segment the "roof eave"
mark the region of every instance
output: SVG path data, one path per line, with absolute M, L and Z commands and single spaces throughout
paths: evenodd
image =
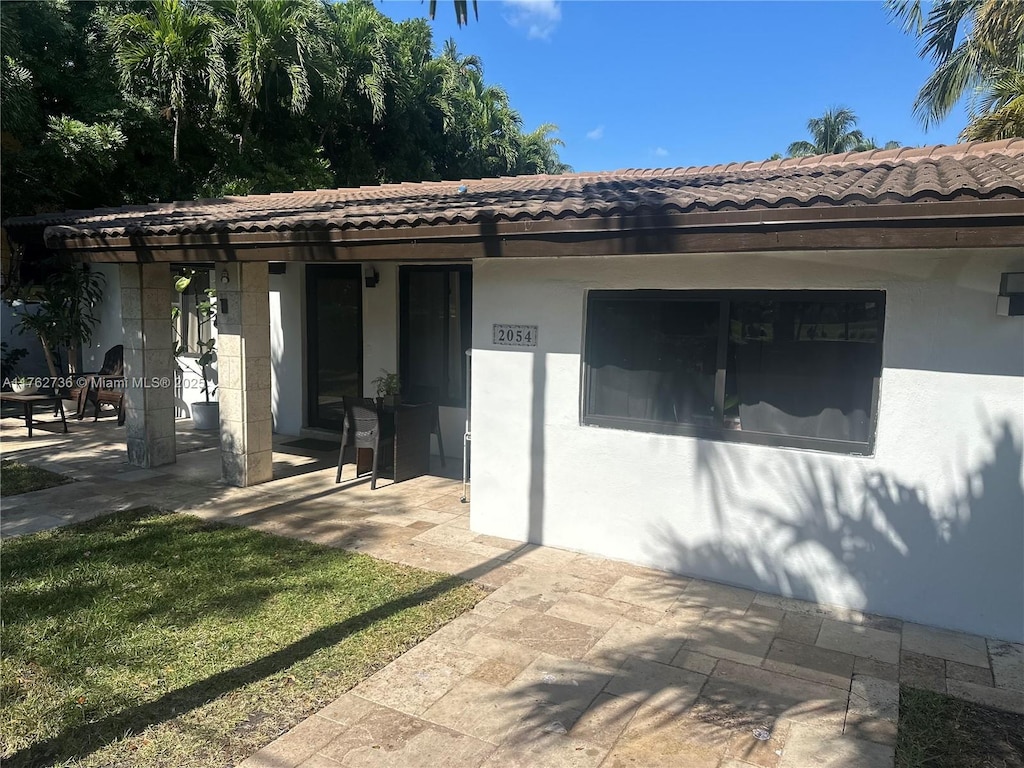
M 534 243 L 528 255 L 565 255 L 565 242 L 647 240 L 662 234 L 668 241 L 704 234 L 718 234 L 722 245 L 714 251 L 764 250 L 767 240 L 752 235 L 779 234 L 777 249 L 789 247 L 796 232 L 816 232 L 817 247 L 844 247 L 828 244 L 831 232 L 840 244 L 851 230 L 933 230 L 949 234 L 951 229 L 976 227 L 986 230 L 980 244 L 995 246 L 1024 246 L 1024 212 L 1020 198 L 881 203 L 877 204 L 680 212 L 643 211 L 543 219 L 506 220 L 359 229 L 304 223 L 302 228 L 255 231 L 215 231 L 174 234 L 80 234 L 80 229 L 64 226 L 48 227 L 44 234 L 47 246 L 99 261 L 169 261 L 183 258 L 225 260 L 334 259 L 341 260 L 414 258 L 411 252 L 427 250 L 428 244 L 446 244 L 443 258 L 453 258 L 463 250 L 462 258 L 508 255 L 506 244 L 517 241 Z M 906 248 L 905 238 L 878 236 L 876 245 L 861 231 L 853 247 Z M 967 229 L 959 237 L 949 241 L 948 245 L 966 245 Z M 380 252 L 376 257 L 365 256 L 371 249 Z

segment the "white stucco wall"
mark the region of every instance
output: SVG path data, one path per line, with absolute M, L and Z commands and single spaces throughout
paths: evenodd
M 95 311 L 99 321 L 93 332 L 91 343 L 82 349 L 83 371 L 98 371 L 101 367 L 105 353 L 112 347 L 123 343 L 123 333 L 121 311 L 119 265 L 115 264 L 95 263 L 90 267 L 104 276 L 102 300 Z M 171 308 L 168 308 L 168 322 L 170 322 L 169 313 Z
M 287 264 L 285 274 L 269 276 L 269 285 L 271 349 L 271 399 L 273 432 L 286 435 L 300 435 L 306 411 L 305 362 L 305 316 L 304 305 L 305 285 L 303 264 Z
M 493 259 L 474 262 L 473 485 L 471 528 L 479 532 L 588 552 L 761 590 L 1020 641 L 1024 639 L 1024 434 L 1024 318 L 998 317 L 995 310 L 1000 272 L 1024 270 L 1024 252 L 853 252 L 550 259 Z M 887 292 L 880 403 L 874 456 L 862 457 L 580 426 L 581 353 L 586 290 L 607 288 L 883 289 Z M 494 348 L 492 323 L 538 324 L 537 351 Z

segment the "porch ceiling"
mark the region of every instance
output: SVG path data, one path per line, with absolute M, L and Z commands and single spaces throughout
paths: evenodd
M 466 259 L 487 256 L 543 256 L 841 248 L 986 247 L 1024 245 L 1024 138 L 998 142 L 878 151 L 697 168 L 659 169 L 388 185 L 77 211 L 10 219 L 4 224 L 17 242 L 42 231 L 46 246 L 96 261 L 269 260 L 379 260 Z

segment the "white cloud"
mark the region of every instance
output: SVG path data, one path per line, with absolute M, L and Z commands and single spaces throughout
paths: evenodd
M 590 140 L 599 140 L 603 138 L 604 134 L 604 125 L 600 125 L 589 131 L 586 134 L 586 138 Z
M 507 23 L 514 27 L 526 30 L 528 39 L 548 40 L 553 32 L 560 22 L 562 14 L 559 0 L 505 0 L 505 5 L 509 12 L 504 17 Z
M 669 155 L 669 151 L 664 148 L 659 146 L 653 150 L 653 154 L 658 157 L 666 157 Z

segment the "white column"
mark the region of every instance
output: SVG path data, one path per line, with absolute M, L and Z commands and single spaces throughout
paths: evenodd
M 119 269 L 124 356 L 124 368 L 126 379 L 125 404 L 128 459 L 131 464 L 141 467 L 153 467 L 176 462 L 173 375 L 174 368 L 172 323 L 170 318 L 171 298 L 170 267 L 161 264 L 122 264 Z
M 219 265 L 215 272 L 218 302 L 217 329 L 218 398 L 220 405 L 220 428 L 223 480 L 229 484 L 244 487 L 272 480 L 272 442 L 270 328 L 268 264 L 257 262 Z M 226 274 L 228 283 L 222 282 Z

